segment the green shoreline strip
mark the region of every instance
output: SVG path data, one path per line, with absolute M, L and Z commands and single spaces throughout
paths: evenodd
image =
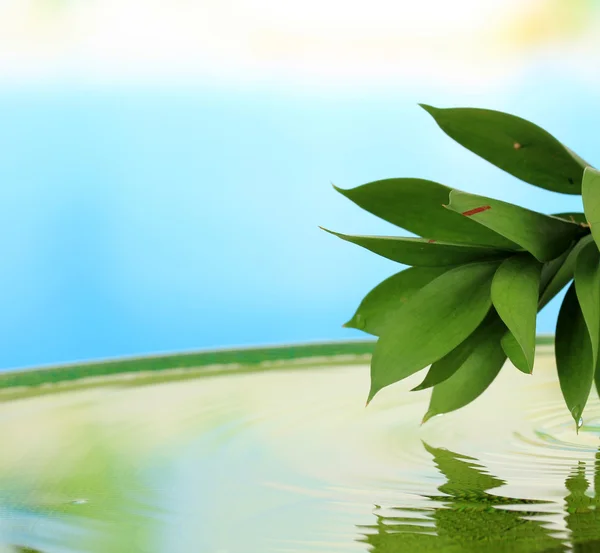
M 305 344 L 225 350 L 217 350 L 142 357 L 133 357 L 96 362 L 80 363 L 34 369 L 0 372 L 0 389 L 19 387 L 28 387 L 72 381 L 80 379 L 141 372 L 167 371 L 177 369 L 199 369 L 206 367 L 209 372 L 218 375 L 221 371 L 209 371 L 219 365 L 239 365 L 249 367 L 266 363 L 292 361 L 317 357 L 354 356 L 371 355 L 376 341 L 347 341 L 318 344 Z M 553 345 L 554 336 L 537 336 L 536 345 Z
M 371 354 L 374 348 L 375 341 L 348 341 L 335 343 L 309 344 L 195 352 L 142 357 L 125 358 L 105 361 L 73 364 L 34 369 L 0 372 L 0 389 L 25 386 L 32 386 L 69 381 L 85 378 L 140 372 L 161 371 L 177 369 L 198 369 L 204 367 L 233 364 L 247 366 L 257 365 L 265 362 L 286 361 L 316 357 L 329 357 L 341 355 L 360 355 Z

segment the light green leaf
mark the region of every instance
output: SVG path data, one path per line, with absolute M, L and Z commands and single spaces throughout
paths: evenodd
M 485 332 L 471 354 L 458 370 L 449 378 L 434 386 L 428 410 L 424 417 L 423 422 L 425 422 L 434 416 L 456 410 L 470 403 L 483 393 L 499 373 L 506 359 L 506 356 L 500 344 L 500 339 L 507 329 L 498 316 L 493 318 L 484 328 Z
M 513 241 L 532 254 L 540 261 L 549 261 L 561 255 L 570 245 L 573 240 L 585 232 L 579 225 L 559 218 L 546 215 L 505 202 L 485 197 L 454 190 L 450 193 L 450 202 L 448 208 L 472 219 Z
M 490 324 L 498 319 L 497 313 L 492 309 L 477 329 L 460 344 L 446 355 L 431 365 L 423 382 L 411 390 L 417 391 L 432 387 L 451 377 L 465 362 L 482 341 L 486 340 L 489 332 L 488 328 Z
M 449 270 L 428 284 L 408 299 L 403 307 L 394 315 L 376 344 L 371 363 L 371 387 L 368 400 L 369 402 L 379 390 L 412 374 L 440 359 L 466 339 L 479 325 L 487 313 L 491 305 L 490 290 L 492 277 L 499 263 L 469 263 Z
M 598 348 L 600 341 L 600 254 L 596 245 L 592 242 L 584 246 L 577 257 L 574 280 L 577 297 L 590 337 L 592 350 L 593 366 L 597 366 L 598 356 Z
M 511 251 L 479 246 L 460 244 L 452 244 L 435 241 L 431 242 L 424 238 L 365 236 L 347 235 L 324 229 L 322 229 L 346 241 L 353 243 L 391 260 L 408 265 L 433 267 L 457 265 L 471 262 L 501 259 L 512 253 Z
M 538 312 L 569 283 L 574 276 L 575 268 L 577 257 L 582 248 L 593 240 L 591 235 L 587 235 L 582 238 L 568 250 L 561 257 L 546 264 L 542 272 L 541 287 L 543 291 L 540 298 Z
M 334 186 L 336 190 L 363 209 L 391 223 L 422 237 L 447 242 L 485 245 L 507 249 L 519 249 L 519 246 L 493 231 L 455 213 L 444 209 L 443 204 L 447 204 L 451 188 L 429 180 L 412 178 L 396 178 L 372 182 L 350 189 L 345 190 Z
M 382 282 L 367 294 L 360 304 L 352 318 L 342 326 L 355 328 L 374 335 L 379 336 L 388 321 L 405 303 L 410 297 L 424 286 L 446 271 L 447 267 L 412 267 L 395 274 Z
M 600 245 L 600 172 L 590 167 L 585 170 L 583 178 L 582 189 L 582 196 L 585 215 L 591 229 L 591 232 L 597 245 Z
M 593 354 L 588 330 L 578 301 L 574 283 L 572 283 L 568 290 L 561 307 L 557 321 L 555 347 L 556 362 L 560 385 L 566 404 L 578 427 L 581 416 L 589 395 L 594 375 Z
M 531 374 L 532 370 L 530 367 L 529 362 L 525 355 L 524 351 L 519 343 L 511 332 L 507 332 L 501 339 L 501 346 L 506 355 L 514 366 L 522 372 L 527 374 Z
M 461 145 L 505 171 L 524 181 L 549 190 L 569 194 L 580 194 L 582 177 L 586 162 L 577 156 L 546 131 L 533 123 L 516 116 L 497 111 L 473 108 L 455 108 L 443 109 L 421 104 L 424 109 L 430 113 L 442 130 Z
M 503 261 L 494 275 L 491 288 L 491 294 L 492 302 L 498 314 L 516 340 L 526 361 L 527 373 L 532 373 L 535 354 L 536 320 L 539 295 L 541 264 L 529 254 L 517 254 Z M 510 346 L 505 352 L 510 356 Z M 520 361 L 517 367 L 522 368 Z

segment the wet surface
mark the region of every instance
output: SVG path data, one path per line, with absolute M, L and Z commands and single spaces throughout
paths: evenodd
M 75 389 L 3 401 L 0 406 L 0 552 L 182 552 L 222 553 L 311 552 L 498 551 L 535 552 L 600 550 L 600 411 L 600 403 L 593 391 L 579 432 L 562 400 L 550 348 L 539 348 L 533 377 L 507 365 L 488 391 L 466 409 L 419 424 L 428 404 L 429 392 L 408 392 L 423 378 L 421 373 L 382 391 L 365 410 L 369 376 L 367 361 L 345 364 L 321 359 L 306 368 L 215 375 L 184 380 L 124 378 Z

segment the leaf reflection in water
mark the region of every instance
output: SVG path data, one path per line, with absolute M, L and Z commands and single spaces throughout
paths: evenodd
M 359 526 L 363 535 L 359 541 L 369 545 L 371 553 L 435 552 L 450 553 L 472 553 L 484 551 L 514 553 L 550 553 L 566 551 L 585 552 L 600 551 L 600 449 L 596 454 L 594 466 L 594 496 L 588 495 L 589 483 L 586 476 L 586 465 L 583 461 L 573 467 L 564 484 L 568 493 L 565 498 L 564 519 L 569 536 L 565 539 L 562 531 L 550 528 L 550 523 L 542 518 L 549 513 L 536 510 L 535 506 L 547 502 L 504 497 L 487 492 L 506 484 L 503 480 L 487 473 L 477 460 L 448 450 L 424 445 L 425 449 L 431 454 L 436 465 L 447 481 L 437 489 L 443 494 L 425 497 L 441 504 L 438 508 L 421 509 L 396 507 L 395 509 L 409 516 L 384 516 L 377 513 L 381 509 L 376 505 L 376 525 Z

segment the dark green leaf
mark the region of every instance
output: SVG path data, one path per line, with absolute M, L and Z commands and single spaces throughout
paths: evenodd
M 540 298 L 539 307 L 538 311 L 540 310 L 568 284 L 574 276 L 575 267 L 578 254 L 584 246 L 592 241 L 592 235 L 587 235 L 582 238 L 573 246 L 559 258 L 546 264 L 542 272 L 542 287 L 543 291 Z M 547 285 L 543 285 L 547 280 Z M 555 274 L 551 275 L 552 271 Z
M 582 196 L 585 215 L 590 226 L 592 234 L 596 243 L 600 248 L 600 172 L 590 167 L 585 170 L 583 178 L 582 189 Z
M 443 131 L 461 145 L 505 171 L 524 181 L 549 190 L 569 194 L 581 194 L 581 182 L 586 162 L 577 156 L 546 131 L 531 122 L 516 116 L 492 110 L 471 108 L 455 108 L 443 109 L 421 104 L 424 109 L 429 112 Z
M 499 248 L 518 249 L 519 246 L 489 229 L 459 215 L 444 209 L 443 204 L 447 204 L 451 188 L 429 180 L 410 178 L 397 178 L 377 181 L 346 190 L 333 186 L 338 191 L 363 209 L 391 223 L 422 237 L 447 242 L 486 245 Z
M 596 245 L 592 242 L 584 246 L 577 257 L 574 282 L 578 301 L 589 332 L 591 342 L 593 361 L 593 366 L 597 366 L 598 354 L 598 348 L 600 341 L 600 254 Z
M 544 293 L 548 287 L 550 283 L 554 280 L 568 258 L 576 242 L 573 242 L 571 246 L 560 256 L 550 261 L 543 264 L 541 272 L 540 283 L 540 304 Z
M 450 201 L 448 208 L 472 219 L 513 241 L 532 254 L 540 261 L 549 261 L 561 255 L 570 245 L 575 238 L 581 235 L 585 231 L 578 224 L 566 221 L 562 219 L 546 215 L 505 202 L 485 197 L 454 190 L 450 193 Z
M 394 315 L 376 344 L 371 363 L 371 388 L 368 401 L 381 389 L 418 371 L 441 358 L 461 343 L 474 331 L 484 318 L 491 305 L 490 293 L 491 281 L 498 264 L 489 262 L 463 265 L 449 270 L 428 284 L 408 299 L 402 308 Z
M 501 346 L 506 355 L 514 366 L 521 371 L 527 374 L 531 374 L 531 371 L 529 363 L 521 346 L 514 336 L 511 332 L 507 332 L 501 339 Z
M 594 375 L 593 354 L 589 335 L 577 297 L 574 283 L 572 282 L 563 301 L 558 317 L 556 330 L 555 353 L 560 385 L 566 404 L 579 428 L 581 416 L 589 395 Z
M 447 270 L 445 267 L 412 267 L 395 274 L 382 282 L 367 294 L 360 304 L 354 315 L 344 326 L 361 330 L 374 335 L 379 336 L 386 323 L 394 314 L 417 291 Z
M 535 355 L 536 321 L 540 282 L 541 264 L 528 254 L 517 254 L 503 261 L 494 276 L 491 289 L 492 302 L 498 314 L 516 340 L 521 349 L 526 361 L 527 373 L 532 373 Z M 520 362 L 517 368 L 522 368 Z M 509 354 L 510 350 L 505 352 Z M 510 342 L 510 338 L 506 339 Z
M 452 376 L 465 362 L 482 341 L 486 340 L 488 336 L 488 328 L 490 324 L 498 319 L 498 315 L 494 310 L 490 310 L 484 320 L 474 332 L 455 348 L 443 357 L 431 365 L 423 382 L 411 391 L 416 391 L 425 389 L 436 385 Z
M 322 229 L 344 240 L 358 245 L 388 259 L 407 265 L 435 267 L 457 265 L 471 262 L 501 259 L 513 252 L 502 250 L 486 247 L 461 244 L 453 244 L 438 242 L 431 242 L 424 238 L 364 236 L 347 235 Z
M 499 341 L 507 329 L 498 316 L 485 327 L 485 335 L 462 366 L 449 378 L 434 386 L 428 410 L 422 422 L 424 422 L 436 415 L 450 412 L 469 404 L 483 393 L 499 373 L 506 359 L 506 356 Z

